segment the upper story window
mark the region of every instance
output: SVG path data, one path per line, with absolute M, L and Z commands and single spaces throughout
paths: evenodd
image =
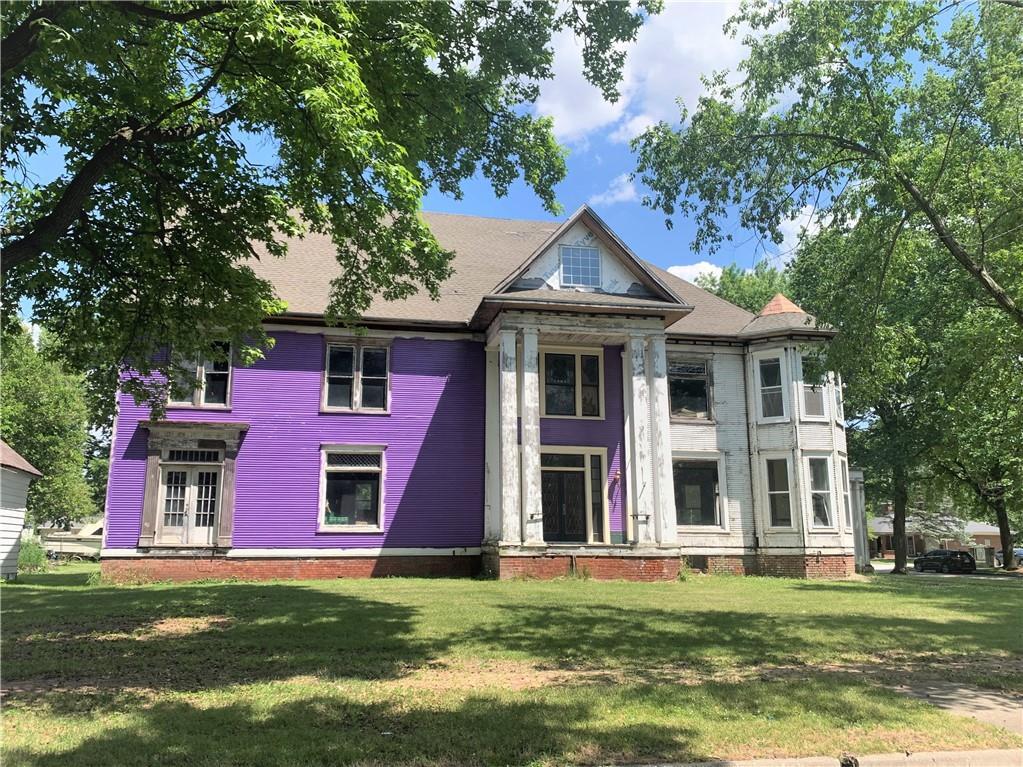
M 543 391 L 541 399 L 542 415 L 546 417 L 570 417 L 603 418 L 603 401 L 602 392 L 603 372 L 602 355 L 594 353 L 548 351 L 541 353 Z
M 348 343 L 328 343 L 327 348 L 323 405 L 324 410 L 351 410 L 385 412 L 389 405 L 389 349 L 385 346 Z
M 844 424 L 845 420 L 844 413 L 844 407 L 842 386 L 841 377 L 835 373 L 833 384 L 835 408 L 835 417 L 838 422 Z
M 805 356 L 802 360 L 802 379 L 803 414 L 804 418 L 814 420 L 826 420 L 825 402 L 826 380 L 822 375 L 814 376 L 808 372 L 810 366 Z
M 172 391 L 168 404 L 175 406 L 212 407 L 228 407 L 230 400 L 231 365 L 231 347 L 229 343 L 221 342 L 214 344 L 215 354 L 198 364 L 190 361 L 184 364 L 182 375 L 184 379 L 181 383 L 186 389 L 198 381 L 199 385 L 194 387 L 191 397 L 176 399 Z
M 561 246 L 560 250 L 561 264 L 561 282 L 562 286 L 593 287 L 601 287 L 601 262 L 599 250 L 595 247 Z
M 369 446 L 324 446 L 321 530 L 351 530 L 363 532 L 381 528 L 382 508 L 383 447 Z
M 676 355 L 668 355 L 668 374 L 670 398 L 671 417 L 679 419 L 696 419 L 709 420 L 711 416 L 711 384 L 708 360 L 690 359 Z
M 761 418 L 785 418 L 785 399 L 783 390 L 782 359 L 779 355 L 775 357 L 765 357 L 758 360 L 758 375 Z
M 673 471 L 677 524 L 681 526 L 720 526 L 719 501 L 719 478 L 717 461 L 686 460 L 674 460 Z
M 812 523 L 814 527 L 832 527 L 832 500 L 830 484 L 830 468 L 828 459 L 811 457 L 807 459 L 809 471 L 812 514 Z

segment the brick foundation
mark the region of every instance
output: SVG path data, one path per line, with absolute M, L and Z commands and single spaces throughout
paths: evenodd
M 480 556 L 404 556 L 290 559 L 286 558 L 230 558 L 219 557 L 186 557 L 104 558 L 101 563 L 102 578 L 115 582 L 132 583 L 159 581 L 190 581 L 206 579 L 274 580 L 356 578 L 399 576 L 421 576 L 468 577 L 478 574 L 480 567 Z
M 758 557 L 758 564 L 761 575 L 800 578 L 816 578 L 833 579 L 851 577 L 855 572 L 855 560 L 854 555 L 773 555 Z
M 560 555 L 509 556 L 486 555 L 484 559 L 484 573 L 502 580 L 521 578 L 547 579 L 572 575 L 602 580 L 659 581 L 672 580 L 678 577 L 680 561 L 677 557 L 634 557 L 558 554 Z

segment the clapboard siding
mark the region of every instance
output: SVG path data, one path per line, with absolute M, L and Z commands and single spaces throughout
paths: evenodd
M 250 425 L 238 453 L 233 541 L 234 548 L 447 547 L 478 546 L 482 538 L 484 415 L 484 351 L 481 342 L 395 338 L 391 345 L 391 407 L 388 415 L 320 413 L 320 401 L 326 341 L 318 334 L 280 332 L 267 358 L 250 367 L 233 370 L 231 411 L 168 410 L 167 420 L 244 422 Z M 384 532 L 375 534 L 319 533 L 320 445 L 330 443 L 385 444 Z M 144 482 L 146 431 L 138 426 L 149 413 L 121 395 L 108 499 L 107 548 L 133 547 L 138 543 Z
M 24 525 L 27 493 L 32 477 L 24 472 L 2 467 L 0 471 L 0 542 L 0 574 L 5 578 L 16 577 L 21 535 Z

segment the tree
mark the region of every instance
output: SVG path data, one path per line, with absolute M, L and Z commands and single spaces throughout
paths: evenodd
M 35 318 L 57 335 L 63 357 L 108 392 L 125 372 L 124 388 L 161 409 L 166 385 L 185 360 L 211 354 L 219 341 L 232 340 L 243 362 L 256 360 L 267 343 L 259 322 L 285 307 L 249 267 L 250 259 L 285 256 L 284 236 L 310 231 L 330 234 L 345 278 L 334 280 L 328 312 L 333 320 L 354 323 L 376 294 L 395 300 L 423 290 L 436 297 L 452 256 L 440 248 L 418 211 L 430 186 L 458 197 L 461 182 L 479 172 L 502 195 L 520 175 L 552 212 L 558 209 L 553 189 L 565 174 L 564 153 L 553 137 L 551 121 L 529 112 L 540 81 L 551 77 L 551 34 L 568 28 L 584 39 L 584 75 L 614 100 L 628 42 L 659 0 L 643 0 L 636 9 L 617 2 L 569 4 L 316 2 L 312 1 L 175 2 L 5 3 L 2 10 L 3 198 L 4 291 L 8 306 L 30 298 Z M 66 165 L 54 181 L 36 185 L 25 167 L 34 153 L 59 145 Z
M 927 503 L 919 505 L 910 512 L 907 517 L 907 524 L 911 525 L 913 530 L 923 536 L 925 540 L 936 540 L 940 546 L 944 541 L 955 541 L 962 544 L 966 544 L 972 541 L 966 530 L 966 521 L 954 512 L 946 498 L 934 503 Z
M 753 0 L 725 25 L 732 35 L 749 28 L 750 56 L 741 64 L 738 84 L 721 72 L 706 78 L 710 90 L 690 114 L 683 106 L 681 127 L 657 124 L 636 140 L 638 173 L 653 192 L 645 202 L 668 216 L 693 216 L 698 227 L 694 245 L 713 249 L 730 236 L 720 223 L 737 210 L 741 226 L 777 243 L 783 241 L 779 225 L 809 210 L 824 228 L 842 228 L 868 211 L 885 224 L 877 229 L 877 257 L 892 249 L 908 231 L 926 235 L 937 242 L 944 257 L 982 289 L 985 298 L 1023 329 L 1023 142 L 1019 106 L 1023 101 L 1023 9 L 1015 2 L 834 2 Z M 864 275 L 850 275 L 862 288 L 856 294 L 868 297 Z
M 774 268 L 765 261 L 758 261 L 752 270 L 746 270 L 733 263 L 723 269 L 720 277 L 709 273 L 699 275 L 696 279 L 697 285 L 734 304 L 754 313 L 759 313 L 775 294 L 789 292 L 788 279 L 785 271 Z
M 42 472 L 43 476 L 32 482 L 28 496 L 28 519 L 36 524 L 52 523 L 66 528 L 72 521 L 96 513 L 96 507 L 84 475 L 84 452 L 88 437 L 88 414 L 80 376 L 68 374 L 59 363 L 47 357 L 45 334 L 41 351 L 36 351 L 26 330 L 18 324 L 5 329 L 0 338 L 3 366 L 0 376 L 0 434 L 8 444 Z

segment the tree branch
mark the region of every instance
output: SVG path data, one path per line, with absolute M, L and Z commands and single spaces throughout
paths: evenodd
M 61 15 L 75 6 L 71 3 L 59 2 L 55 3 L 47 3 L 32 11 L 22 22 L 0 41 L 0 70 L 5 75 L 18 66 L 35 51 L 38 41 L 38 35 L 41 25 L 55 22 Z
M 131 13 L 141 16 L 176 23 L 184 23 L 218 13 L 228 8 L 230 4 L 221 2 L 212 3 L 204 3 L 189 11 L 180 13 L 167 11 L 160 7 L 139 2 L 116 2 L 113 6 L 123 13 Z

